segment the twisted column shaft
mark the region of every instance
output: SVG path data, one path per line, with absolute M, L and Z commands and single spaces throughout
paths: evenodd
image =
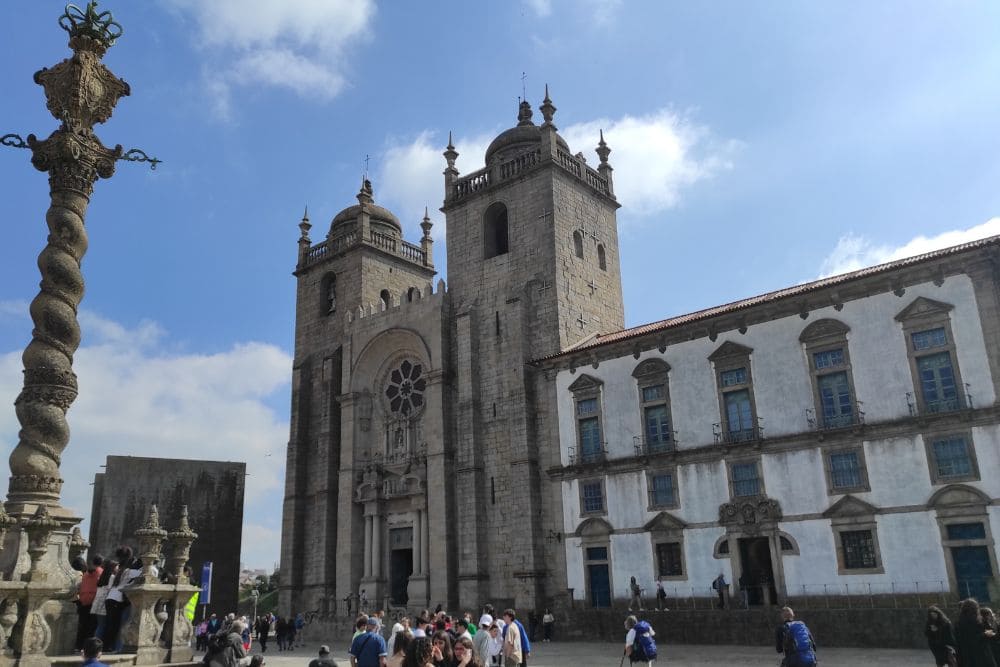
M 33 323 L 32 339 L 22 355 L 24 367 L 24 386 L 15 403 L 17 417 L 21 425 L 18 444 L 11 454 L 9 462 L 11 472 L 9 501 L 58 502 L 62 482 L 59 471 L 61 455 L 68 443 L 70 434 L 65 414 L 77 395 L 77 380 L 72 368 L 73 356 L 80 343 L 80 329 L 76 312 L 85 292 L 80 263 L 89 243 L 83 221 L 90 198 L 79 192 L 62 188 L 51 192 L 51 203 L 46 216 L 49 233 L 47 244 L 37 258 L 41 276 L 40 291 L 31 304 L 30 311 Z

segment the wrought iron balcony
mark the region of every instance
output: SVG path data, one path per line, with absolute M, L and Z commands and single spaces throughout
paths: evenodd
M 810 408 L 805 410 L 807 424 L 810 430 L 818 431 L 845 428 L 862 425 L 864 424 L 864 418 L 863 403 L 860 401 L 853 401 L 853 409 L 851 413 L 835 415 L 822 415 L 818 419 L 814 410 Z
M 607 443 L 602 441 L 600 449 L 588 449 L 580 452 L 578 448 L 572 447 L 569 450 L 569 459 L 570 465 L 575 465 L 597 463 L 606 461 L 608 458 Z
M 676 432 L 671 430 L 662 435 L 656 440 L 652 440 L 647 437 L 639 436 L 633 436 L 633 444 L 636 457 L 669 452 L 675 450 L 676 440 Z
M 922 408 L 917 406 L 916 398 L 913 392 L 906 392 L 906 398 L 907 404 L 910 416 L 935 414 L 954 412 L 967 409 L 972 409 L 973 405 L 973 401 L 969 384 L 964 384 L 965 392 L 949 398 L 944 398 L 923 402 Z
M 713 423 L 713 433 L 716 444 L 735 444 L 760 441 L 764 439 L 764 430 L 762 422 L 764 421 L 762 417 L 754 417 L 748 427 L 735 429 L 723 428 L 723 424 L 719 423 Z

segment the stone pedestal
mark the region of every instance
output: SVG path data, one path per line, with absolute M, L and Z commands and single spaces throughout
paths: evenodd
M 61 596 L 66 597 L 66 591 L 40 583 L 28 583 L 20 584 L 20 591 L 12 590 L 17 586 L 5 586 L 0 591 L 17 595 L 18 619 L 13 631 L 14 654 L 19 656 L 14 664 L 20 667 L 49 667 L 52 658 L 45 654 L 65 653 L 64 648 L 68 640 L 71 650 L 76 628 L 75 617 L 64 600 L 57 599 Z
M 165 606 L 168 601 L 173 599 L 175 587 L 170 584 L 142 584 L 130 586 L 123 589 L 131 604 L 131 611 L 128 620 L 122 629 L 123 653 L 131 653 L 137 655 L 136 664 L 159 664 L 167 662 L 169 651 L 165 641 L 161 641 L 161 635 L 167 616 Z
M 410 575 L 408 582 L 407 591 L 408 598 L 407 607 L 414 609 L 423 609 L 428 607 L 430 603 L 429 598 L 429 578 L 427 574 Z
M 194 630 L 191 623 L 185 615 L 185 608 L 190 600 L 200 589 L 196 586 L 186 585 L 177 585 L 173 587 L 173 597 L 171 626 L 169 630 L 169 648 L 168 663 L 183 663 L 192 661 L 194 654 Z

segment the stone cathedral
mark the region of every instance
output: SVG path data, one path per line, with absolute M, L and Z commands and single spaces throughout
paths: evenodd
M 546 91 L 539 125 L 528 102 L 520 103 L 516 125 L 497 136 L 485 152 L 485 168 L 460 176 L 451 142 L 445 152 L 444 188 L 449 284 L 435 280 L 431 223 L 425 214 L 419 243 L 404 241 L 398 216 L 375 203 L 372 185 L 364 180 L 356 203 L 335 215 L 324 236 L 313 242 L 307 215 L 300 224 L 294 366 L 281 551 L 281 610 L 344 611 L 344 599 L 361 594 L 379 606 L 475 608 L 485 600 L 532 608 L 565 591 L 565 577 L 551 571 L 562 550 L 560 503 L 552 502 L 539 455 L 539 443 L 556 441 L 552 421 L 538 398 L 546 381 L 530 361 L 558 353 L 597 333 L 621 330 L 624 321 L 610 148 L 598 137 L 596 170 L 559 135 L 552 119 L 556 110 Z M 581 263 L 584 245 L 593 261 Z

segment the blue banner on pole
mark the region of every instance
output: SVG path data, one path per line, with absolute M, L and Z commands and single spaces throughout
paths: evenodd
M 205 562 L 203 565 L 201 577 L 201 590 L 199 603 L 203 605 L 208 605 L 211 601 L 211 591 L 213 568 L 213 562 Z

